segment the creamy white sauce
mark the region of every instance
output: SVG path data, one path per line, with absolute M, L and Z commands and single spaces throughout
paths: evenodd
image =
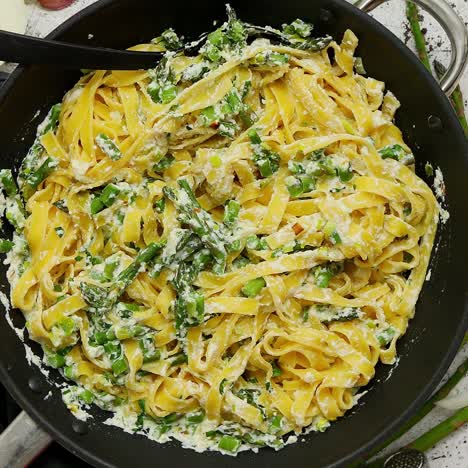
M 448 211 L 444 206 L 445 204 L 446 192 L 446 188 L 442 172 L 439 166 L 435 169 L 435 173 L 433 185 L 434 192 L 439 202 L 439 219 L 442 224 L 446 224 L 450 217 L 450 213 Z

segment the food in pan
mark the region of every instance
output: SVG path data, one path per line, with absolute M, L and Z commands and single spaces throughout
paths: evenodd
M 8 169 L 0 173 L 6 197 L 6 217 L 16 229 L 12 241 L 4 240 L 0 247 L 8 253 L 12 304 L 23 312 L 29 336 L 43 346 L 45 363 L 58 369 L 71 384 L 62 392 L 66 403 L 76 414 L 92 403 L 115 413 L 111 421 L 162 442 L 174 437 L 195 450 L 218 450 L 230 454 L 266 446 L 278 449 L 307 431 L 322 431 L 357 403 L 361 389 L 373 378 L 377 362 L 395 363 L 397 339 L 404 334 L 425 278 L 438 220 L 438 205 L 430 188 L 414 172 L 414 158 L 393 120 L 400 103 L 381 81 L 367 77 L 362 60 L 354 55 L 359 40 L 349 29 L 339 44 L 329 37 L 313 38 L 311 25 L 299 19 L 278 29 L 249 26 L 229 11 L 229 20 L 206 37 L 195 57 L 179 52 L 183 42 L 172 29 L 135 50 L 168 50 L 154 70 L 130 72 L 87 71 L 38 128 L 36 141 L 22 163 L 16 182 Z M 251 37 L 266 32 L 273 40 Z

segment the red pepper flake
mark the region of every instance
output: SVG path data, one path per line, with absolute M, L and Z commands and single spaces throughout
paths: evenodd
M 304 229 L 299 223 L 297 223 L 293 225 L 292 228 L 296 235 L 300 234 Z

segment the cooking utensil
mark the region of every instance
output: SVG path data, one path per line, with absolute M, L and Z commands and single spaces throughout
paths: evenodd
M 266 466 L 273 468 L 293 464 L 299 468 L 342 466 L 362 457 L 384 440 L 418 409 L 440 381 L 457 350 L 468 325 L 467 285 L 464 277 L 468 223 L 465 216 L 466 200 L 465 184 L 458 182 L 468 177 L 468 147 L 457 118 L 439 86 L 411 52 L 391 33 L 370 17 L 342 0 L 292 0 L 272 3 L 265 0 L 237 0 L 231 2 L 241 18 L 251 23 L 279 25 L 299 17 L 315 22 L 317 35 L 328 33 L 339 39 L 348 27 L 361 38 L 358 53 L 363 59 L 369 75 L 386 82 L 402 103 L 403 109 L 397 115 L 397 123 L 415 153 L 420 175 L 426 161 L 442 169 L 448 189 L 447 200 L 451 214 L 448 224 L 441 227 L 431 266 L 432 274 L 420 297 L 415 318 L 411 322 L 407 333 L 398 343 L 400 358 L 397 367 L 378 366 L 376 376 L 356 408 L 333 424 L 325 433 L 305 436 L 297 443 L 277 452 L 265 449 L 256 454 L 244 452 L 233 458 L 182 450 L 177 442 L 161 446 L 141 436 L 127 434 L 102 422 L 110 415 L 96 409 L 92 411 L 94 418 L 88 422 L 77 421 L 65 408 L 56 385 L 63 381 L 57 372 L 51 371 L 47 379 L 24 359 L 24 348 L 6 320 L 0 318 L 0 378 L 9 391 L 34 420 L 71 451 L 96 466 L 134 467 L 151 465 L 156 460 L 176 466 L 194 465 L 235 467 Z M 169 26 L 188 37 L 196 37 L 200 32 L 212 29 L 212 20 L 225 18 L 223 2 L 203 0 L 178 5 L 150 0 L 102 0 L 82 11 L 52 33 L 47 39 L 121 49 L 150 39 Z M 4 167 L 16 166 L 25 155 L 34 138 L 37 126 L 52 104 L 61 100 L 63 95 L 77 80 L 79 74 L 57 67 L 19 67 L 0 94 L 0 142 Z M 453 47 L 451 66 L 441 85 L 449 92 L 461 74 L 466 61 L 467 39 L 465 26 L 441 0 L 416 0 L 439 19 L 450 36 Z M 383 0 L 364 0 L 358 4 L 368 11 Z M 10 314 L 17 327 L 25 324 L 21 314 L 15 310 Z M 7 287 L 3 265 L 0 270 L 1 282 Z M 38 344 L 30 343 L 32 350 L 41 355 Z M 50 390 L 53 396 L 44 399 Z M 89 33 L 95 36 L 88 41 Z
M 14 63 L 44 65 L 54 65 L 70 69 L 86 69 L 133 70 L 154 68 L 162 56 L 162 52 L 141 52 L 92 47 L 49 40 L 9 32 L 0 30 L 0 59 Z
M 391 455 L 385 460 L 384 464 L 384 468 L 423 468 L 427 467 L 427 461 L 426 457 L 423 452 L 413 449 L 403 449 Z
M 153 68 L 164 55 L 160 52 L 139 52 L 65 43 L 60 41 L 43 39 L 0 30 L 0 59 L 16 63 L 42 65 L 54 65 L 70 69 L 94 69 L 127 70 L 146 69 Z M 464 69 L 468 57 L 466 36 L 464 24 L 454 18 L 456 14 L 450 6 L 443 1 L 436 5 L 432 0 L 420 0 L 416 2 L 427 9 L 438 21 L 444 28 L 451 42 L 452 48 L 452 55 L 449 70 L 441 81 L 441 89 L 450 94 L 456 86 Z M 364 11 L 369 11 L 389 0 L 361 0 L 356 6 Z M 197 45 L 188 45 L 184 47 L 186 53 L 194 52 Z M 456 30 L 449 30 L 449 26 L 455 26 Z
M 23 410 L 0 436 L 0 467 L 11 468 L 23 468 L 29 465 L 52 441 L 51 436 L 46 432 L 37 426 L 37 425 Z

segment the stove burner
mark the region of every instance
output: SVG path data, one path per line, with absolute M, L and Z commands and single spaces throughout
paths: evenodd
M 57 443 L 52 443 L 44 452 L 40 454 L 34 462 L 30 464 L 28 468 L 92 468 L 91 466 L 69 452 Z M 19 407 L 7 392 L 4 387 L 0 383 L 0 433 L 13 421 L 20 411 Z

